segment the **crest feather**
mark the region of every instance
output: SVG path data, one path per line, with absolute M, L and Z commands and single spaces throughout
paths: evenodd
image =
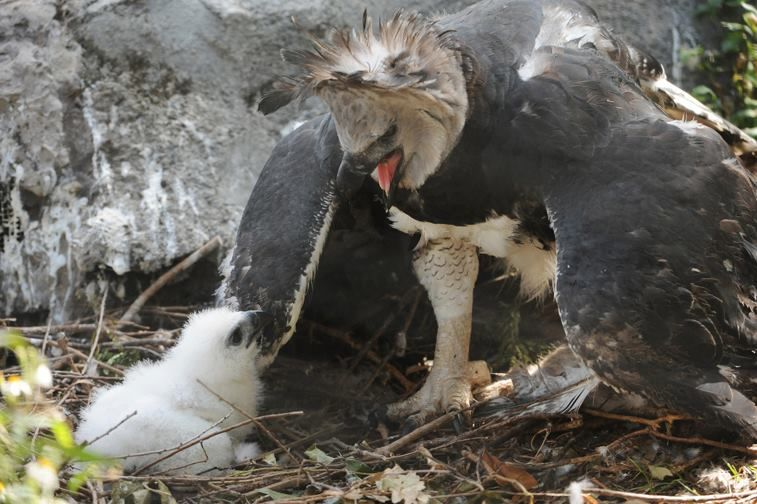
M 424 18 L 418 14 L 399 11 L 387 21 L 378 20 L 378 30 L 374 32 L 372 18 L 364 10 L 362 18 L 361 29 L 333 30 L 324 41 L 309 35 L 313 47 L 305 50 L 282 50 L 284 60 L 301 68 L 301 75 L 278 81 L 274 90 L 263 98 L 258 107 L 261 112 L 268 114 L 293 101 L 300 101 L 310 96 L 319 95 L 328 88 L 332 90 L 361 89 L 377 92 L 393 92 L 408 90 L 424 93 L 434 98 L 444 94 L 445 80 L 450 67 L 460 68 L 461 62 L 459 47 L 450 30 L 443 30 L 432 20 Z

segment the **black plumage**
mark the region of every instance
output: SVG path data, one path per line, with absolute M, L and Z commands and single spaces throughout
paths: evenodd
M 715 130 L 689 122 L 673 121 L 652 101 L 665 74 L 655 60 L 613 36 L 583 4 L 567 0 L 488 0 L 419 27 L 419 33 L 444 33 L 443 55 L 433 62 L 444 69 L 454 60 L 464 78 L 467 106 L 464 126 L 451 151 L 431 173 L 413 178 L 406 165 L 393 170 L 388 202 L 421 223 L 461 226 L 481 224 L 493 215 L 509 217 L 519 225 L 509 239 L 529 238 L 557 251 L 555 295 L 570 347 L 608 384 L 646 396 L 653 401 L 757 438 L 757 312 L 757 205 L 755 176 L 739 163 L 726 140 L 737 154 L 755 143 L 748 136 L 734 135 L 728 124 L 696 116 Z M 349 104 L 335 95 L 358 96 L 365 85 L 375 108 L 388 101 L 416 97 L 394 83 L 381 90 L 381 82 L 401 82 L 394 68 L 387 70 L 391 80 L 369 72 L 352 82 L 340 75 L 339 49 L 350 51 L 350 40 L 344 38 L 298 58 L 306 69 L 305 77 L 288 81 L 286 92 L 264 103 L 266 113 L 305 93 L 325 93 L 332 108 Z M 338 173 L 347 193 L 357 171 L 375 168 L 363 158 L 358 170 L 347 161 L 362 154 L 347 152 Z M 331 174 L 342 152 L 330 129 L 325 157 Z M 430 80 L 417 94 L 432 86 L 436 98 L 455 88 Z M 355 125 L 370 124 L 370 117 L 354 122 L 344 108 L 334 115 Z M 399 134 L 397 144 L 405 159 L 414 160 Z M 454 112 L 458 96 L 443 102 Z M 415 47 L 429 48 L 408 35 Z M 377 164 L 391 154 L 390 150 L 376 158 Z M 434 111 L 423 111 L 445 125 Z M 363 33 L 365 47 L 370 49 L 369 36 Z

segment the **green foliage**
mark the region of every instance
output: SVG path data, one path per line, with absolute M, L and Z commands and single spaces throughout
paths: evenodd
M 45 398 L 44 390 L 52 386 L 53 378 L 44 358 L 19 334 L 7 331 L 0 331 L 0 348 L 7 348 L 14 353 L 19 364 L 20 374 L 5 375 L 0 372 L 0 391 L 2 395 L 0 406 L 0 502 L 19 503 L 66 502 L 54 497 L 60 486 L 58 473 L 71 460 L 79 461 L 81 469 L 68 480 L 67 489 L 75 493 L 89 478 L 106 466 L 100 459 L 90 454 L 75 442 L 72 432 L 61 410 Z
M 706 75 L 709 82 L 695 87 L 691 92 L 694 96 L 729 119 L 752 136 L 757 136 L 757 8 L 750 3 L 733 0 L 709 0 L 698 8 L 700 15 L 717 18 L 724 30 L 722 41 L 719 48 L 715 50 L 708 50 L 698 47 L 684 51 L 682 55 L 683 60 Z

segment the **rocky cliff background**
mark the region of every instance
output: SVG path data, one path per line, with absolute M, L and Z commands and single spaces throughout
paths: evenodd
M 288 72 L 279 57 L 279 48 L 305 45 L 306 41 L 289 20 L 294 16 L 300 25 L 318 34 L 329 26 L 356 25 L 365 6 L 372 15 L 386 15 L 401 7 L 431 12 L 456 9 L 471 2 L 446 0 L 393 0 L 377 4 L 351 0 L 0 0 L 0 315 L 37 316 L 60 322 L 86 312 L 107 287 L 113 299 L 131 299 L 153 276 L 216 234 L 230 247 L 243 206 L 274 143 L 298 121 L 319 111 L 319 103 L 309 102 L 301 111 L 291 107 L 267 118 L 256 112 L 257 102 L 276 74 Z M 672 80 L 688 82 L 678 57 L 681 48 L 711 44 L 715 27 L 695 19 L 696 0 L 588 0 L 606 22 L 633 43 L 649 50 L 665 64 Z M 221 250 L 185 280 L 181 293 L 210 297 L 218 277 L 214 274 Z

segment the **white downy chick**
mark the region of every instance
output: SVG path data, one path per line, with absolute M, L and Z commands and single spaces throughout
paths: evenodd
M 161 361 L 141 363 L 128 370 L 122 383 L 96 390 L 92 403 L 82 411 L 81 420 L 75 435 L 77 442 L 91 442 L 89 449 L 94 453 L 122 460 L 124 471 L 129 472 L 147 466 L 181 445 L 246 420 L 246 416 L 231 407 L 230 403 L 249 415 L 255 416 L 261 393 L 261 385 L 255 363 L 260 335 L 271 319 L 266 313 L 258 311 L 240 312 L 221 307 L 192 314 L 177 343 Z M 258 454 L 257 444 L 244 442 L 253 429 L 252 423 L 239 428 L 213 436 L 149 467 L 145 473 L 203 473 L 220 469 Z M 220 401 L 208 388 L 229 402 Z

